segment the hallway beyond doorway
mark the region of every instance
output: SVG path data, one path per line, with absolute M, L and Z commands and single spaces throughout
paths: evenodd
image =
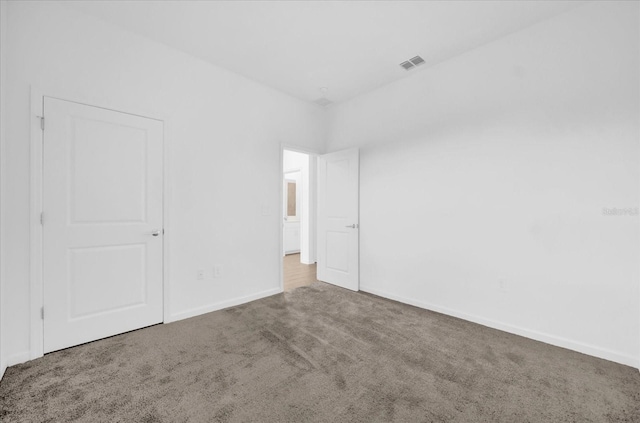
M 300 262 L 300 253 L 295 254 L 291 254 L 284 256 L 283 260 L 284 290 L 286 292 L 299 287 L 309 285 L 317 281 L 316 274 L 316 263 L 308 265 Z

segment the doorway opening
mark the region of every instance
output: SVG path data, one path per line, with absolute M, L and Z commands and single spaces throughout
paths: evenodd
M 287 292 L 300 287 L 309 285 L 317 281 L 316 262 L 316 231 L 315 222 L 316 192 L 315 187 L 316 159 L 314 155 L 287 149 L 283 149 L 282 164 L 282 199 L 281 212 L 282 218 L 283 290 Z

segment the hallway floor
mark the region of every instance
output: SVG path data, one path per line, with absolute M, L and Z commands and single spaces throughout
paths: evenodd
M 317 281 L 316 274 L 316 264 L 307 265 L 300 262 L 300 253 L 296 254 L 291 254 L 284 256 L 283 263 L 283 267 L 284 291 L 286 292 L 299 287 L 309 285 Z

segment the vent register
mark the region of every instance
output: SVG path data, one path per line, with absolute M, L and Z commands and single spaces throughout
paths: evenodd
M 400 66 L 407 71 L 408 71 L 416 67 L 425 63 L 425 61 L 421 56 L 416 56 L 406 61 L 401 63 Z M 333 102 L 325 97 L 315 99 L 314 103 L 320 106 L 325 107 L 333 103 Z
M 425 60 L 419 56 L 416 56 L 400 64 L 401 67 L 406 70 L 410 70 L 417 66 L 421 65 L 425 63 Z

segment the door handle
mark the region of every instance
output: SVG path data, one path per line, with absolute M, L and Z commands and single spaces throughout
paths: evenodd
M 151 232 L 151 235 L 155 237 L 159 236 L 161 232 L 160 230 L 154 230 L 155 231 Z
M 359 225 L 357 224 L 354 224 L 345 226 L 347 228 L 352 228 L 354 229 L 359 228 Z

